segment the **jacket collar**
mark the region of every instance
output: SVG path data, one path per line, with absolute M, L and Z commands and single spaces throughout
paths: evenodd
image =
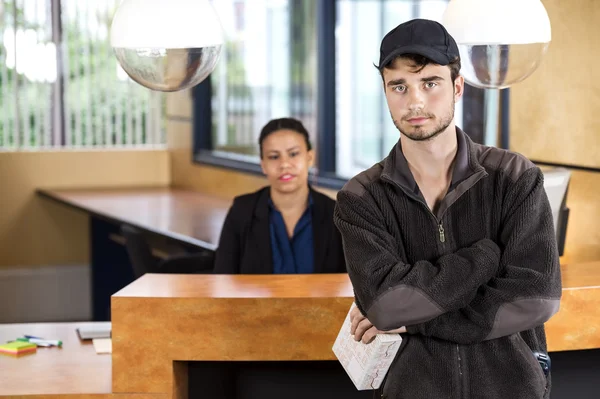
M 484 169 L 479 163 L 474 155 L 473 141 L 460 128 L 456 127 L 457 141 L 457 149 L 451 185 L 449 191 L 453 190 L 458 184 L 474 174 Z M 406 190 L 415 194 L 419 194 L 419 188 L 411 172 L 406 159 L 402 151 L 401 140 L 399 140 L 388 156 L 383 162 L 383 168 L 382 175 L 400 186 Z

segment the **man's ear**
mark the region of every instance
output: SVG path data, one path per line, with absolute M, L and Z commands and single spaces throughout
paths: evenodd
M 465 81 L 463 76 L 460 75 L 455 79 L 454 84 L 454 97 L 455 103 L 459 101 L 459 99 L 463 96 L 464 92 Z

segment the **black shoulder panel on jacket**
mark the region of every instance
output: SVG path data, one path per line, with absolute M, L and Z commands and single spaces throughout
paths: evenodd
M 480 164 L 487 169 L 497 170 L 501 170 L 509 177 L 512 182 L 516 182 L 524 172 L 536 166 L 532 162 L 522 155 L 514 152 L 494 147 L 484 146 L 485 145 L 474 144 L 475 153 Z

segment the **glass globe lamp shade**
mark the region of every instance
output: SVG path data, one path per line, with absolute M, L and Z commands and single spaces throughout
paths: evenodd
M 458 43 L 461 59 L 461 74 L 470 85 L 482 88 L 506 88 L 527 78 L 536 70 L 548 49 L 551 38 L 551 26 L 547 12 L 540 0 L 451 0 L 446 9 L 441 22 Z
M 170 92 L 181 90 L 194 86 L 203 81 L 214 69 L 219 58 L 223 39 L 222 29 L 216 13 L 208 0 L 122 0 L 113 18 L 110 34 L 110 39 L 116 58 L 123 69 L 134 81 L 152 90 Z

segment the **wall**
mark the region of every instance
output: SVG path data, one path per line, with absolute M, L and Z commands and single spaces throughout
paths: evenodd
M 597 77 L 596 67 L 600 61 L 600 49 L 597 45 L 597 38 L 600 34 L 600 2 L 596 0 L 543 0 L 550 17 L 552 26 L 552 39 L 549 49 L 538 70 L 526 80 L 514 86 L 511 91 L 511 147 L 534 159 L 546 161 L 595 167 L 600 167 L 600 157 L 596 155 L 600 145 L 600 119 L 597 114 L 600 107 L 600 81 Z
M 552 24 L 552 41 L 548 51 L 539 68 L 527 79 L 511 88 L 510 105 L 510 148 L 532 159 L 556 163 L 571 164 L 600 168 L 600 120 L 597 116 L 600 108 L 600 81 L 595 76 L 595 69 L 600 61 L 600 50 L 595 40 L 600 34 L 600 0 L 543 0 Z M 600 173 L 574 171 L 568 198 L 571 214 L 567 233 L 566 260 L 600 260 L 600 230 L 595 227 L 600 217 Z
M 169 153 L 165 150 L 127 151 L 123 150 L 109 151 L 89 151 L 0 152 L 0 267 L 75 264 L 87 264 L 89 249 L 88 236 L 88 221 L 85 215 L 61 205 L 36 196 L 35 189 L 43 188 L 145 186 L 168 185 L 170 181 Z

